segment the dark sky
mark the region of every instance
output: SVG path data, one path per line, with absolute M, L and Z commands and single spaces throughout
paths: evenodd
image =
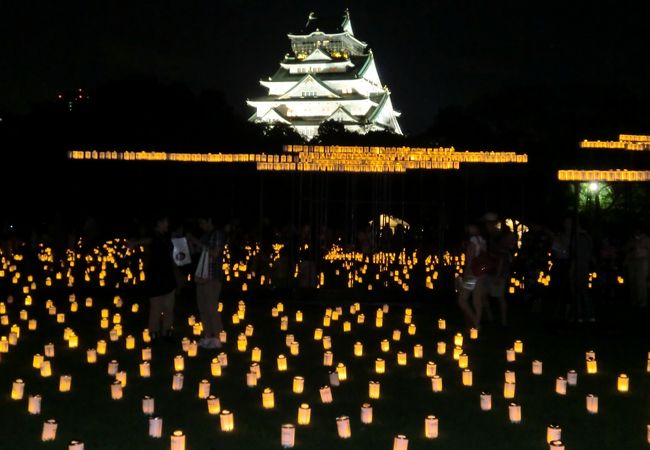
M 381 80 L 391 88 L 394 106 L 403 113 L 402 125 L 408 133 L 417 133 L 430 124 L 439 107 L 466 103 L 481 95 L 512 86 L 543 83 L 549 85 L 572 83 L 618 84 L 646 94 L 650 88 L 650 39 L 647 2 L 595 1 L 490 1 L 486 0 L 370 1 L 245 0 L 56 1 L 6 0 L 0 3 L 0 111 L 23 111 L 33 102 L 53 98 L 58 91 L 78 87 L 92 88 L 102 82 L 135 74 L 154 74 L 164 81 L 181 81 L 196 90 L 217 89 L 226 92 L 228 100 L 241 115 L 253 113 L 244 100 L 264 93 L 257 81 L 272 74 L 289 48 L 287 32 L 301 28 L 310 9 L 322 14 L 341 14 L 346 6 L 350 8 L 355 35 L 373 48 Z

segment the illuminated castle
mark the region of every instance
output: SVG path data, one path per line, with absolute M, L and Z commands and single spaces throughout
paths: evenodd
M 269 90 L 267 95 L 246 101 L 257 110 L 248 120 L 258 123 L 281 123 L 290 125 L 299 133 L 309 139 L 313 138 L 317 133 L 319 125 L 328 120 L 335 120 L 342 123 L 347 130 L 362 133 L 379 130 L 402 134 L 397 118 L 402 114 L 393 109 L 389 89 L 381 84 L 372 51 L 367 49 L 367 44 L 357 39 L 354 35 L 349 14 L 347 9 L 340 22 L 330 24 L 319 19 L 311 12 L 303 30 L 296 34 L 288 34 L 293 54 L 287 54 L 274 75 L 259 83 Z

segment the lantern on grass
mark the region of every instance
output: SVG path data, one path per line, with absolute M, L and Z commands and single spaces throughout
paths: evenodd
M 294 393 L 299 394 L 303 392 L 304 388 L 304 378 L 301 376 L 294 376 L 292 385 L 292 389 Z
M 213 358 L 210 365 L 211 369 L 211 375 L 215 377 L 217 377 L 221 376 L 222 372 L 221 364 L 220 363 L 218 359 L 219 358 Z
M 364 356 L 363 355 L 363 344 L 360 342 L 356 342 L 354 345 L 354 355 L 358 357 Z
M 437 366 L 435 362 L 431 361 L 428 361 L 426 367 L 426 376 L 429 377 L 433 377 L 437 372 Z
M 433 439 L 438 437 L 438 418 L 433 415 L 429 415 L 425 417 L 425 423 L 424 427 L 425 431 L 425 437 L 429 439 Z
M 458 362 L 459 368 L 464 369 L 468 367 L 469 362 L 469 358 L 467 354 L 463 353 L 459 356 Z
M 254 328 L 252 324 L 248 324 L 245 329 L 245 336 L 250 337 L 252 337 L 254 332 Z
M 238 337 L 237 342 L 237 347 L 238 351 L 243 352 L 245 352 L 247 348 L 247 339 L 245 334 L 241 333 Z
M 99 355 L 103 355 L 106 353 L 107 345 L 106 341 L 104 340 L 99 340 L 97 344 L 97 352 Z
M 31 331 L 33 331 L 37 329 L 37 320 L 35 319 L 30 319 L 28 322 L 28 329 Z
M 462 347 L 463 343 L 463 337 L 462 333 L 456 333 L 454 337 L 454 345 L 458 347 Z
M 506 350 L 506 360 L 509 362 L 514 362 L 516 359 L 516 352 L 514 351 L 515 350 L 511 348 Z
M 323 330 L 320 328 L 315 328 L 314 333 L 314 340 L 321 340 L 323 335 Z
M 118 371 L 115 375 L 117 382 L 118 380 L 121 384 L 123 388 L 124 387 L 127 385 L 127 375 L 126 371 Z
M 442 392 L 443 388 L 443 380 L 440 376 L 436 374 L 431 378 L 432 390 L 434 392 Z
M 277 357 L 277 367 L 279 371 L 286 371 L 287 369 L 287 361 L 285 356 L 281 354 Z
M 182 390 L 183 386 L 184 378 L 183 374 L 179 372 L 178 372 L 173 375 L 172 384 L 172 390 L 177 391 L 178 391 Z
M 403 366 L 407 365 L 407 356 L 406 352 L 400 351 L 397 354 L 397 361 L 398 365 Z
M 226 432 L 232 432 L 234 429 L 234 416 L 232 412 L 228 410 L 223 410 L 220 415 L 220 423 L 221 431 Z
M 324 353 L 323 358 L 323 366 L 327 367 L 331 367 L 333 364 L 333 354 L 330 350 L 326 350 Z
M 416 344 L 415 346 L 414 344 L 413 352 L 414 358 L 419 359 L 423 358 L 423 346 L 420 344 Z
M 140 375 L 143 378 L 149 378 L 151 375 L 151 371 L 150 364 L 148 361 L 144 361 L 139 365 Z
M 506 370 L 504 374 L 505 378 L 504 382 L 516 383 L 516 374 L 514 371 Z
M 587 411 L 591 414 L 597 414 L 598 412 L 598 397 L 592 394 L 588 394 L 586 397 L 586 407 Z
M 162 438 L 162 433 L 163 419 L 160 417 L 150 417 L 148 422 L 149 426 L 149 436 L 155 438 Z
M 184 433 L 180 430 L 175 430 L 172 434 L 170 440 L 171 440 L 170 449 L 171 450 L 185 450 L 185 437 Z
M 97 362 L 97 352 L 96 350 L 91 348 L 87 350 L 86 355 L 87 361 L 89 364 L 93 364 Z
M 219 339 L 221 343 L 226 343 L 227 341 L 227 332 L 225 331 L 221 331 L 219 334 Z
M 523 342 L 520 340 L 516 340 L 513 347 L 514 351 L 519 354 L 523 353 Z
M 150 415 L 154 414 L 155 405 L 155 401 L 153 397 L 147 395 L 143 397 L 142 404 L 142 410 L 145 415 Z
M 348 321 L 344 321 L 343 324 L 343 332 L 345 332 L 346 333 L 351 331 L 351 323 Z
M 49 360 L 43 360 L 42 364 L 41 362 L 40 373 L 41 377 L 50 377 L 52 373 L 51 364 Z
M 392 340 L 396 341 L 400 341 L 401 337 L 401 331 L 397 329 L 395 329 L 392 334 Z
M 541 375 L 543 372 L 543 364 L 542 362 L 538 360 L 534 360 L 532 363 L 532 373 L 535 375 Z
M 470 338 L 471 340 L 475 340 L 478 339 L 478 329 L 474 328 L 471 328 L 470 331 Z
M 504 385 L 504 398 L 509 399 L 511 399 L 515 397 L 516 384 L 511 382 L 505 382 Z
M 565 378 L 560 376 L 556 380 L 555 389 L 556 393 L 560 394 L 561 395 L 566 395 L 567 381 Z
M 441 317 L 438 321 L 438 326 L 439 330 L 445 330 L 446 328 L 446 320 L 442 318 Z
M 262 393 L 262 405 L 264 409 L 270 409 L 274 408 L 275 404 L 274 399 L 274 394 L 271 388 L 265 388 Z
M 359 324 L 363 324 L 365 321 L 365 316 L 364 314 L 361 314 L 357 315 L 357 323 Z
M 320 388 L 319 391 L 322 403 L 331 403 L 333 400 L 332 394 L 330 386 L 327 385 Z
M 216 415 L 220 413 L 221 411 L 220 401 L 219 398 L 218 398 L 213 395 L 209 395 L 207 399 L 208 413 L 211 415 Z
M 628 392 L 629 388 L 629 379 L 627 375 L 625 374 L 620 374 L 617 381 L 617 388 L 619 392 L 624 392 L 622 393 Z
M 44 353 L 45 357 L 50 358 L 54 357 L 55 355 L 55 351 L 54 344 L 50 343 L 49 343 L 44 346 Z
M 407 332 L 407 333 L 412 336 L 416 334 L 416 325 L 412 323 L 408 325 Z
M 576 386 L 577 384 L 577 372 L 572 369 L 567 372 L 567 384 L 570 386 Z
M 336 418 L 338 436 L 343 439 L 351 438 L 351 430 L 349 418 L 348 416 L 341 416 Z
M 114 380 L 111 385 L 111 397 L 113 400 L 117 400 L 121 399 L 123 395 L 122 384 L 119 380 Z
M 290 424 L 283 424 L 281 427 L 281 446 L 284 448 L 293 448 L 295 444 L 295 429 L 294 425 Z
M 222 352 L 217 355 L 217 356 L 219 363 L 222 367 L 227 367 L 228 365 L 228 357 L 226 353 Z
M 62 375 L 60 376 L 59 387 L 59 391 L 62 392 L 69 392 L 71 388 L 71 376 L 69 375 Z
M 388 352 L 390 349 L 390 343 L 387 339 L 383 339 L 380 343 L 380 345 L 381 351 L 386 352 Z
M 131 335 L 128 335 L 126 338 L 125 342 L 125 346 L 127 350 L 131 350 L 135 348 L 135 337 Z
M 20 400 L 23 398 L 24 392 L 24 388 L 25 384 L 23 380 L 21 379 L 17 379 L 13 382 L 11 394 L 11 398 L 14 400 Z
M 184 359 L 182 355 L 177 355 L 174 359 L 174 370 L 178 372 L 179 372 L 183 371 L 185 367 L 184 364 Z
M 32 364 L 33 368 L 37 369 L 41 369 L 40 368 L 44 359 L 43 356 L 37 353 L 33 357 Z
M 258 380 L 261 378 L 261 369 L 258 363 L 252 363 L 250 366 L 250 372 L 255 374 Z
M 302 322 L 303 322 L 303 315 L 302 311 L 298 310 L 297 310 L 295 314 L 295 321 L 299 323 Z
M 398 435 L 394 438 L 393 445 L 393 450 L 408 450 L 408 440 L 405 435 Z
M 29 414 L 40 414 L 41 410 L 41 396 L 37 394 L 35 395 L 30 395 L 28 398 L 28 410 Z
M 261 350 L 259 347 L 255 347 L 252 349 L 251 356 L 251 361 L 256 362 L 260 362 L 261 360 Z
M 472 386 L 473 382 L 473 375 L 471 370 L 467 368 L 465 368 L 462 373 L 462 384 L 465 386 Z
M 42 435 L 41 437 L 42 441 L 48 441 L 55 440 L 58 425 L 55 419 L 49 419 L 44 422 L 42 431 Z
M 364 403 L 361 407 L 361 416 L 360 418 L 362 423 L 367 424 L 371 424 L 373 420 L 373 411 L 372 406 L 368 403 Z
M 369 398 L 373 399 L 377 399 L 380 398 L 380 383 L 377 381 L 369 381 Z
M 492 409 L 492 397 L 490 393 L 488 392 L 481 392 L 480 397 L 480 406 L 481 410 L 486 411 L 488 411 Z
M 290 351 L 291 355 L 296 356 L 299 354 L 299 342 L 297 341 L 293 341 L 290 345 Z
M 558 425 L 554 424 L 550 424 L 547 428 L 546 439 L 549 444 L 553 441 L 557 441 L 561 439 L 561 427 Z
M 298 414 L 297 423 L 300 425 L 309 425 L 310 421 L 311 414 L 311 410 L 310 406 L 306 403 L 302 403 L 299 407 L 298 410 Z
M 375 371 L 377 374 L 381 374 L 385 373 L 385 363 L 384 359 L 380 358 L 377 358 L 375 361 Z
M 331 337 L 329 336 L 323 336 L 322 341 L 323 348 L 326 350 L 331 349 L 332 345 Z
M 100 328 L 103 329 L 107 329 L 109 326 L 109 321 L 107 318 L 104 318 L 100 319 Z
M 441 341 L 437 343 L 437 353 L 440 355 L 444 355 L 446 352 L 446 343 L 442 341 Z
M 246 383 L 248 387 L 253 387 L 257 386 L 258 377 L 257 377 L 256 373 L 252 372 L 248 372 L 246 375 Z
M 549 443 L 549 450 L 565 450 L 565 446 L 562 440 L 554 440 Z
M 593 374 L 597 373 L 597 362 L 595 358 L 586 358 L 586 363 L 587 373 L 589 374 Z
M 456 346 L 453 351 L 453 359 L 457 361 L 460 359 L 460 355 L 464 352 L 463 351 L 462 347 Z
M 520 423 L 522 419 L 521 406 L 521 405 L 514 403 L 510 403 L 508 408 L 509 414 L 509 418 L 511 423 Z
M 347 380 L 347 369 L 345 365 L 346 364 L 340 363 L 339 362 L 336 368 L 336 372 L 338 375 L 338 380 L 343 381 Z
M 280 326 L 280 330 L 285 331 L 288 329 L 288 316 L 283 316 L 281 317 Z
M 208 398 L 210 394 L 210 390 L 211 386 L 209 381 L 207 379 L 203 379 L 199 384 L 198 391 L 198 398 L 202 399 L 206 399 Z

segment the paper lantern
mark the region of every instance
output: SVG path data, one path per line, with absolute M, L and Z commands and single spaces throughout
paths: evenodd
M 42 435 L 41 437 L 42 441 L 48 441 L 55 440 L 58 425 L 55 419 L 49 419 L 44 422 L 42 431 Z
M 408 325 L 407 332 L 407 333 L 412 336 L 416 334 L 416 325 L 412 323 Z
M 392 336 L 392 340 L 396 341 L 400 341 L 401 337 L 401 331 L 397 329 L 393 331 Z
M 369 398 L 373 399 L 377 399 L 380 398 L 380 383 L 377 381 L 370 381 L 369 384 Z
M 31 331 L 33 331 L 37 329 L 37 320 L 35 319 L 30 319 L 28 322 L 28 329 Z
M 516 359 L 516 352 L 512 348 L 506 350 L 506 360 L 509 362 L 514 362 Z
M 585 359 L 588 359 L 593 358 L 591 359 L 596 359 L 596 355 L 595 351 L 591 350 L 590 350 L 586 352 Z
M 423 358 L 423 346 L 420 344 L 415 344 L 413 350 L 413 352 L 414 358 L 419 359 Z
M 367 424 L 371 424 L 373 420 L 373 411 L 372 406 L 368 403 L 364 403 L 361 407 L 361 416 L 360 418 L 362 423 Z
M 41 396 L 37 394 L 35 395 L 30 395 L 28 398 L 28 412 L 33 415 L 40 414 L 41 410 Z
M 505 382 L 504 385 L 504 398 L 509 399 L 511 399 L 515 397 L 516 384 L 511 382 Z
M 185 437 L 184 433 L 180 430 L 175 430 L 172 434 L 170 439 L 171 441 L 170 446 L 170 450 L 185 450 Z
M 21 379 L 16 379 L 13 383 L 11 393 L 11 398 L 14 400 L 20 400 L 23 398 L 24 392 L 25 382 Z
M 254 328 L 252 324 L 248 324 L 245 329 L 245 336 L 250 337 L 252 337 L 254 332 Z
M 438 437 L 438 418 L 433 415 L 429 415 L 425 417 L 424 431 L 425 429 L 425 437 L 429 439 L 433 439 Z
M 59 387 L 59 391 L 62 392 L 69 392 L 71 389 L 71 375 L 62 375 L 60 376 Z
M 431 378 L 432 390 L 434 392 L 442 392 L 443 388 L 443 380 L 440 376 L 436 374 Z
M 362 343 L 357 341 L 354 345 L 354 355 L 358 357 L 364 356 L 363 355 L 363 345 Z
M 385 373 L 385 363 L 384 359 L 380 358 L 377 358 L 375 361 L 375 371 L 377 374 L 381 374 Z
M 43 356 L 37 353 L 33 356 L 32 365 L 35 369 L 40 369 L 41 366 L 44 359 Z
M 262 405 L 264 409 L 271 409 L 275 407 L 274 394 L 271 388 L 265 388 L 262 393 Z
M 351 430 L 349 418 L 348 416 L 341 416 L 336 418 L 337 427 L 337 431 L 340 438 L 346 439 L 351 437 Z
M 196 357 L 198 353 L 198 343 L 194 340 L 193 340 L 189 342 L 187 349 L 187 353 L 188 357 Z
M 463 353 L 459 356 L 458 362 L 459 368 L 464 369 L 468 367 L 469 362 L 469 358 L 467 354 Z
M 184 359 L 182 355 L 177 355 L 174 359 L 174 370 L 178 372 L 183 371 L 185 367 L 184 364 Z
M 462 347 L 456 346 L 453 351 L 453 359 L 457 361 L 460 359 L 460 355 L 464 352 L 463 351 Z
M 153 397 L 147 395 L 143 397 L 142 404 L 142 410 L 145 415 L 153 415 L 154 413 L 155 405 L 155 401 Z
M 298 410 L 298 414 L 297 423 L 300 425 L 309 425 L 311 416 L 311 410 L 310 406 L 306 403 L 302 403 L 299 407 Z
M 390 343 L 387 339 L 383 339 L 380 343 L 380 345 L 381 351 L 386 352 L 388 352 L 390 349 Z
M 218 398 L 213 395 L 209 395 L 207 398 L 208 413 L 211 415 L 216 415 L 220 413 L 221 411 L 220 401 L 219 398 Z
M 438 326 L 439 330 L 445 330 L 446 328 L 446 320 L 441 318 L 441 319 L 438 320 Z
M 593 374 L 597 373 L 597 361 L 593 358 L 589 357 L 591 358 L 587 358 L 586 363 L 587 373 L 589 374 Z
M 341 362 L 340 364 L 339 362 L 336 368 L 336 371 L 338 375 L 338 380 L 343 381 L 347 380 L 347 369 L 345 365 Z
M 203 379 L 199 384 L 198 391 L 198 398 L 202 399 L 206 399 L 208 398 L 210 394 L 210 390 L 211 386 L 209 381 L 207 379 Z
M 182 390 L 184 381 L 184 377 L 182 373 L 178 372 L 173 375 L 172 384 L 172 390 L 177 391 L 178 391 Z
M 323 335 L 323 330 L 320 328 L 316 328 L 314 331 L 314 340 L 321 340 Z
M 405 435 L 398 435 L 394 438 L 393 445 L 393 450 L 408 450 L 408 440 Z
M 127 373 L 124 371 L 118 371 L 115 375 L 117 382 L 118 380 L 121 384 L 123 388 L 124 387 L 127 385 Z
M 299 394 L 303 392 L 304 388 L 304 378 L 301 376 L 295 376 L 294 375 L 292 388 L 293 392 Z
M 129 335 L 128 337 L 127 335 L 125 342 L 125 346 L 127 350 L 131 350 L 135 348 L 135 337 L 131 335 Z
M 509 414 L 509 418 L 511 423 L 520 423 L 522 419 L 521 406 L 515 403 L 510 403 L 508 408 Z
M 519 354 L 523 353 L 523 342 L 520 340 L 516 340 L 513 347 L 514 351 Z
M 228 357 L 226 353 L 222 352 L 217 355 L 217 357 L 219 364 L 223 367 L 227 367 L 228 365 Z
M 357 317 L 357 323 L 359 324 L 363 324 L 365 321 L 365 315 L 363 314 L 359 314 Z
M 626 374 L 622 374 L 618 376 L 617 384 L 617 388 L 619 392 L 628 392 L 629 388 L 629 379 L 627 375 Z
M 295 321 L 299 323 L 302 322 L 303 322 L 303 315 L 302 311 L 298 310 L 297 310 L 295 314 Z
M 119 380 L 116 380 L 112 382 L 111 387 L 111 397 L 113 400 L 117 400 L 121 399 L 123 395 L 122 384 Z
M 402 351 L 399 351 L 397 354 L 397 361 L 398 365 L 403 366 L 407 365 L 407 353 Z
M 255 347 L 252 349 L 251 356 L 251 361 L 256 362 L 260 362 L 261 360 L 261 350 L 259 347 Z
M 456 333 L 454 337 L 454 345 L 458 347 L 462 347 L 463 343 L 463 337 L 462 333 Z
M 565 446 L 563 442 L 560 440 L 554 440 L 549 443 L 549 450 L 565 450 Z
M 552 424 L 547 427 L 546 439 L 549 444 L 553 441 L 557 441 L 561 439 L 561 429 L 560 425 Z
M 324 386 L 319 389 L 319 391 L 322 403 L 331 403 L 333 400 L 332 394 L 330 386 Z
M 542 362 L 538 360 L 534 360 L 532 363 L 532 373 L 535 375 L 541 375 L 543 372 L 543 364 Z
M 576 386 L 577 384 L 577 372 L 572 369 L 567 372 L 567 384 L 570 386 Z
M 426 376 L 429 377 L 433 377 L 437 372 L 437 366 L 435 362 L 431 361 L 428 361 L 426 367 Z
M 473 382 L 473 375 L 471 370 L 467 368 L 465 368 L 462 373 L 462 384 L 465 386 L 472 386 Z
M 377 328 L 381 328 L 383 325 L 383 317 L 376 317 L 375 322 L 376 329 Z
M 295 444 L 295 427 L 291 424 L 283 424 L 281 427 L 281 446 L 284 448 L 293 448 Z
M 96 350 L 91 348 L 86 351 L 86 357 L 87 361 L 89 364 L 93 364 L 97 362 L 97 352 Z
M 346 333 L 351 331 L 351 323 L 349 321 L 345 321 L 343 324 L 343 332 L 345 332 Z
M 221 343 L 226 343 L 227 341 L 227 332 L 225 331 L 221 331 L 219 334 L 219 339 Z
M 299 354 L 299 342 L 297 341 L 293 341 L 290 346 L 290 351 L 291 355 L 296 356 Z
M 248 387 L 253 387 L 257 386 L 258 377 L 257 377 L 256 373 L 252 372 L 248 372 L 246 375 L 246 383 Z
M 109 322 L 107 318 L 102 318 L 100 321 L 100 328 L 103 329 L 107 329 L 109 326 Z
M 0 353 L 8 353 L 9 349 L 9 344 L 6 337 L 4 336 L 3 335 L 0 339 Z
M 288 318 L 287 316 L 283 316 L 282 318 L 281 316 L 280 326 L 280 330 L 285 331 L 288 329 Z
M 255 374 L 258 380 L 261 378 L 261 369 L 258 363 L 252 363 L 250 366 L 250 372 Z
M 50 343 L 49 343 L 44 346 L 44 353 L 45 357 L 49 358 L 53 358 L 55 355 L 55 351 L 54 344 Z
M 277 367 L 279 371 L 286 371 L 287 369 L 287 361 L 285 356 L 281 354 L 277 357 Z
M 488 411 L 492 409 L 492 397 L 490 393 L 486 392 L 481 392 L 480 397 L 480 406 L 481 410 L 486 411 Z
M 478 329 L 474 328 L 471 328 L 470 331 L 470 338 L 471 340 L 475 340 L 478 339 Z
M 515 383 L 516 383 L 516 374 L 514 371 L 506 370 L 504 374 L 505 378 L 504 382 Z
M 162 433 L 163 419 L 160 417 L 150 417 L 148 422 L 149 424 L 149 436 L 155 438 L 162 438 Z
M 63 313 L 59 313 L 57 314 L 56 315 L 56 322 L 59 323 L 65 323 L 65 314 Z
M 555 392 L 561 395 L 566 395 L 567 382 L 565 378 L 563 377 L 558 377 L 556 380 L 555 388 Z
M 103 355 L 106 353 L 107 345 L 106 341 L 104 340 L 99 340 L 97 343 L 97 352 L 99 355 Z
M 234 416 L 232 412 L 228 410 L 223 410 L 220 415 L 220 427 L 223 432 L 232 432 L 234 429 Z
M 586 397 L 586 407 L 587 411 L 591 414 L 597 414 L 598 412 L 598 397 L 592 394 L 588 394 Z
M 43 360 L 41 364 L 40 371 L 41 378 L 42 377 L 50 377 L 52 373 L 51 364 L 49 360 Z
M 211 369 L 211 374 L 213 377 L 217 377 L 221 376 L 222 372 L 221 364 L 220 363 L 218 359 L 219 358 L 213 358 L 210 365 Z
M 327 350 L 331 349 L 332 345 L 331 337 L 329 336 L 323 336 L 322 340 L 322 344 L 324 349 Z
M 237 347 L 238 351 L 243 352 L 245 352 L 247 348 L 247 339 L 245 335 L 246 334 L 241 333 L 238 337 L 237 342 Z
M 143 361 L 139 366 L 140 376 L 143 378 L 149 378 L 151 375 L 151 370 L 150 363 L 147 361 Z

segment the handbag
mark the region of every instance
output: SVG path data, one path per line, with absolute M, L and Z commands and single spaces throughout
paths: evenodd
M 195 281 L 199 283 L 209 281 L 209 251 L 204 249 L 202 252 L 197 265 L 195 273 Z

